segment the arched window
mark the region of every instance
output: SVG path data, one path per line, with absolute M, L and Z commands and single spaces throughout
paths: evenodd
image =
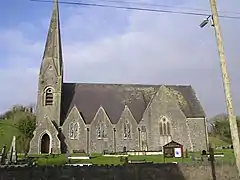
M 73 127 L 74 129 L 74 139 L 78 139 L 79 131 L 79 124 L 77 123 L 75 123 Z
M 160 135 L 163 135 L 163 123 L 161 122 L 160 121 L 159 126 Z
M 69 126 L 69 133 L 70 139 L 74 139 L 74 134 L 73 123 L 70 123 Z
M 96 130 L 97 128 L 97 138 L 99 138 L 100 140 L 101 136 L 101 124 L 100 123 L 98 124 Z
M 166 127 L 167 131 L 166 130 L 168 136 L 169 135 L 171 134 L 170 129 L 170 123 L 168 122 L 166 123 L 167 129 Z
M 77 140 L 79 137 L 79 123 L 77 122 L 73 122 L 69 124 L 69 135 L 70 139 L 75 140 Z
M 126 121 L 123 126 L 123 134 L 124 138 L 131 138 L 131 124 L 130 126 L 129 122 Z
M 159 134 L 161 135 L 165 135 L 170 136 L 171 135 L 170 128 L 171 130 L 169 120 L 164 117 L 164 118 L 161 119 L 159 123 Z
M 167 128 L 166 127 L 166 123 L 164 121 L 163 126 L 163 135 L 168 135 L 166 134 Z
M 52 88 L 47 88 L 45 92 L 45 106 L 48 106 L 53 105 L 53 92 Z
M 107 130 L 105 123 L 104 123 L 101 121 L 99 121 L 96 128 L 97 132 L 96 132 L 98 140 L 99 139 L 106 138 L 107 134 L 106 128 Z

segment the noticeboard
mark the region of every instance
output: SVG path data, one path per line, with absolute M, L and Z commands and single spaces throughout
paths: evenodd
M 163 152 L 164 158 L 171 158 L 176 157 L 174 158 L 179 158 L 183 157 L 183 146 L 180 144 L 174 141 L 172 141 L 163 146 Z

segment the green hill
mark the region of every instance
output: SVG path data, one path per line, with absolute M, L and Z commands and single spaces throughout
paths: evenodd
M 8 120 L 0 120 L 0 147 L 3 147 L 3 145 L 7 145 L 7 147 L 9 147 L 11 143 L 13 136 L 19 137 L 17 136 L 21 135 L 21 133 L 17 128 L 12 121 L 7 119 Z
M 218 137 L 216 137 L 209 135 L 209 142 L 211 143 L 212 147 L 215 147 L 213 148 L 217 147 L 221 147 L 230 145 L 231 144 L 227 142 L 223 140 L 222 140 Z
M 29 109 L 22 107 L 24 106 L 17 106 L 3 114 L 0 118 L 0 149 L 5 145 L 7 145 L 8 150 L 10 146 L 12 141 L 13 136 L 16 136 L 17 140 L 16 144 L 18 152 L 19 151 L 23 151 L 24 147 L 28 144 L 29 139 L 31 139 L 26 131 L 29 131 L 29 124 L 31 125 L 34 123 L 35 125 L 35 121 L 33 122 L 32 120 L 35 120 L 35 117 L 32 113 L 27 110 Z

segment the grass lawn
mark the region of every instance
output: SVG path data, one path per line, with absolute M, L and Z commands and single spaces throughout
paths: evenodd
M 72 164 L 87 163 L 98 165 L 120 165 L 124 163 L 120 161 L 120 157 L 107 157 L 103 156 L 100 154 L 92 154 L 90 159 L 88 160 L 71 160 L 71 162 L 68 162 L 66 154 L 62 154 L 60 155 L 55 155 L 54 157 L 51 155 L 45 155 L 31 156 L 38 165 L 63 165 L 68 163 Z M 163 156 L 161 155 L 141 155 L 137 156 L 128 156 L 128 160 L 144 160 L 147 162 L 159 163 L 163 163 L 164 161 Z M 217 154 L 218 153 L 223 153 L 225 157 L 218 157 L 217 156 L 216 161 L 222 163 L 233 163 L 234 161 L 234 157 L 233 150 L 229 149 L 228 150 L 218 151 L 214 152 Z M 193 162 L 190 156 L 194 154 L 195 157 L 199 159 L 201 157 L 199 153 L 195 152 L 197 153 L 189 153 L 189 158 L 166 158 L 165 161 L 166 163 L 176 162 L 183 163 L 188 163 L 186 164 L 193 163 Z M 83 154 L 75 154 L 71 156 L 83 156 Z
M 212 147 L 221 147 L 231 145 L 229 143 L 224 141 L 217 137 L 211 136 L 209 136 L 209 141 L 212 145 Z
M 7 145 L 7 149 L 9 149 L 10 146 L 14 135 L 15 136 L 17 137 L 20 133 L 18 129 L 13 125 L 15 125 L 14 122 L 13 122 L 9 120 L 1 120 L 0 123 L 0 148 L 4 147 L 3 146 L 3 145 Z
M 7 149 L 9 149 L 13 138 L 13 136 L 17 136 L 16 137 L 21 134 L 20 133 L 18 129 L 16 128 L 16 124 L 18 123 L 20 119 L 26 117 L 26 114 L 27 113 L 19 111 L 21 112 L 15 112 L 15 114 L 10 118 L 12 119 L 0 119 L 0 149 L 2 149 L 3 145 L 7 145 Z

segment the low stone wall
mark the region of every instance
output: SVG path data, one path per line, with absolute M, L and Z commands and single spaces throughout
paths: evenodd
M 130 180 L 207 180 L 211 179 L 211 167 L 208 165 L 201 165 L 199 164 L 191 165 L 163 164 L 130 164 L 122 166 L 88 166 L 78 167 L 72 166 L 52 167 L 22 167 L 16 168 L 10 167 L 0 168 L 0 180 L 66 180 Z M 234 166 L 228 165 L 223 165 L 221 166 L 216 166 L 216 172 L 217 180 L 238 180 L 237 172 Z

